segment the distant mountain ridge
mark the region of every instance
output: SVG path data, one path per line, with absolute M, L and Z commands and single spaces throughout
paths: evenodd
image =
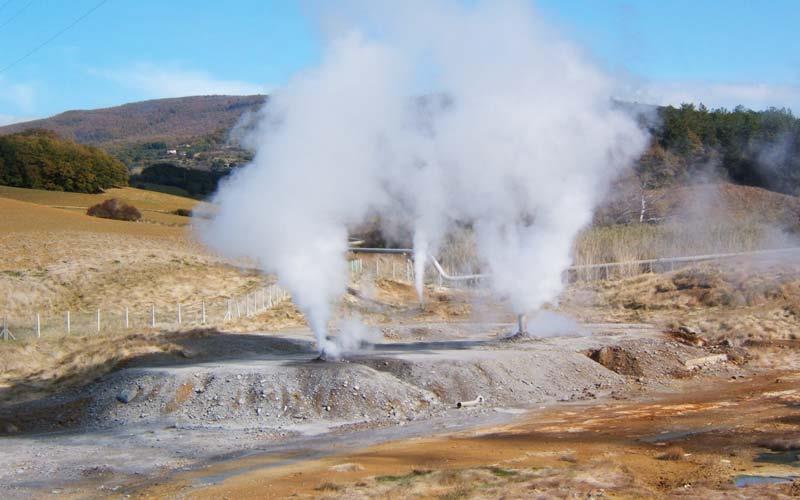
M 81 143 L 102 146 L 112 146 L 116 144 L 161 141 L 172 143 L 182 140 L 228 132 L 245 112 L 257 110 L 266 102 L 268 96 L 260 95 L 242 96 L 212 95 L 160 99 L 137 102 L 102 109 L 66 111 L 48 118 L 18 123 L 0 127 L 0 135 L 5 135 L 33 128 L 40 128 L 54 131 L 62 137 Z

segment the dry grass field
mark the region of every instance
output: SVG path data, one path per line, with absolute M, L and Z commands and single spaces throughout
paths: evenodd
M 174 196 L 131 189 L 124 189 L 99 195 L 89 195 L 0 188 L 0 231 L 3 235 L 3 251 L 0 255 L 0 312 L 12 321 L 29 321 L 35 310 L 46 316 L 69 309 L 91 311 L 98 308 L 120 310 L 125 306 L 142 311 L 154 304 L 164 306 L 176 303 L 228 297 L 261 286 L 265 280 L 255 271 L 241 269 L 209 253 L 193 239 L 186 217 L 170 216 L 185 221 L 183 226 L 152 223 L 152 219 L 138 223 L 95 218 L 85 215 L 84 210 L 55 208 L 53 206 L 87 206 L 107 197 L 117 196 L 143 209 L 146 219 L 176 208 L 190 208 L 195 201 Z
M 113 188 L 99 194 L 74 193 L 20 188 L 4 186 L 0 186 L 0 199 L 5 199 L 21 201 L 43 206 L 84 213 L 88 207 L 111 198 L 116 198 L 136 207 L 142 212 L 144 222 L 167 225 L 184 226 L 189 225 L 189 218 L 176 215 L 171 213 L 178 209 L 184 209 L 189 210 L 203 203 L 193 199 L 162 193 L 132 188 Z

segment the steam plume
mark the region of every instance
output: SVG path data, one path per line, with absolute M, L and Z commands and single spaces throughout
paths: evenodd
M 413 232 L 417 257 L 436 251 L 444 235 L 454 223 L 471 224 L 496 292 L 509 298 L 516 313 L 534 311 L 561 291 L 561 273 L 570 263 L 571 240 L 589 220 L 609 181 L 644 148 L 646 138 L 632 119 L 613 107 L 610 98 L 614 83 L 579 51 L 545 26 L 527 2 L 419 2 L 350 2 L 332 18 L 323 16 L 330 31 L 320 65 L 293 78 L 266 106 L 248 143 L 257 145 L 254 161 L 224 182 L 216 196 L 219 214 L 202 232 L 205 242 L 229 255 L 256 257 L 265 271 L 277 273 L 314 329 L 320 350 L 325 350 L 331 308 L 345 290 L 347 229 L 373 213 Z

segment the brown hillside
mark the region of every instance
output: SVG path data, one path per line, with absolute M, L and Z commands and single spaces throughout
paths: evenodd
M 670 188 L 658 190 L 656 206 L 661 217 L 679 217 L 728 218 L 757 220 L 776 223 L 789 227 L 800 225 L 800 198 L 771 191 L 758 187 L 744 186 L 727 183 L 719 183 Z
M 244 112 L 257 109 L 267 98 L 261 95 L 248 96 L 198 96 L 152 100 L 93 110 L 75 110 L 62 113 L 49 118 L 0 127 L 0 135 L 13 133 L 32 128 L 42 128 L 54 131 L 63 137 L 69 138 L 81 143 L 104 145 L 120 142 L 171 141 L 209 135 L 222 130 L 229 131 Z

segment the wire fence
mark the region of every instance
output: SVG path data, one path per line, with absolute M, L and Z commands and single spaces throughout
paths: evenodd
M 28 314 L 21 317 L 3 317 L 0 326 L 0 339 L 7 341 L 14 340 L 52 338 L 63 336 L 120 334 L 135 331 L 153 331 L 214 326 L 256 316 L 290 299 L 289 292 L 277 285 L 271 285 L 238 296 L 169 304 L 155 304 L 131 306 L 105 307 L 59 310 L 32 308 Z
M 113 334 L 135 331 L 153 331 L 216 326 L 253 317 L 291 299 L 289 293 L 278 285 L 270 285 L 236 297 L 165 304 L 91 308 L 58 311 L 32 308 L 28 314 L 21 317 L 3 317 L 0 326 L 0 340 L 13 340 L 51 338 L 60 336 Z M 564 272 L 564 282 L 603 280 L 653 272 L 665 272 L 705 263 L 716 263 L 724 261 L 762 261 L 790 259 L 800 262 L 800 247 L 762 251 L 692 256 L 578 266 L 573 266 Z M 351 281 L 387 279 L 414 284 L 415 268 L 409 252 L 375 253 L 364 252 L 348 260 Z M 425 266 L 424 283 L 463 288 L 485 286 L 491 278 L 489 274 L 468 275 L 435 263 Z

